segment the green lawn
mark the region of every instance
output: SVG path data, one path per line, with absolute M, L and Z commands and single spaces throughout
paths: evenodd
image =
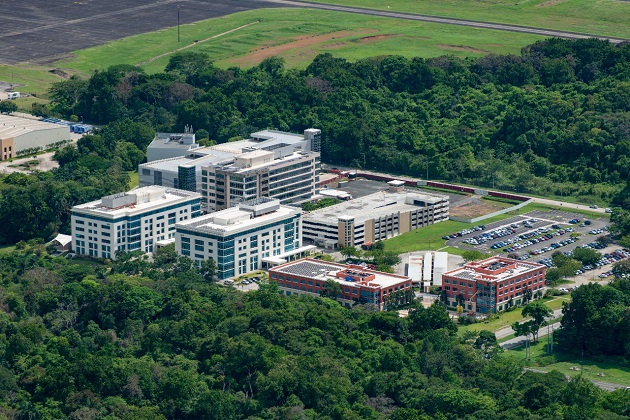
M 33 96 L 23 97 L 14 100 L 20 111 L 23 111 L 29 113 L 32 111 L 32 107 L 33 103 L 48 104 L 50 100 L 39 97 Z
M 499 313 L 497 317 L 489 321 L 463 326 L 457 326 L 460 333 L 467 331 L 475 331 L 488 330 L 494 332 L 506 327 L 511 326 L 514 322 L 521 321 L 524 319 L 521 314 L 522 308 L 516 308 L 514 311 Z M 562 297 L 546 298 L 542 299 L 546 306 L 553 310 L 561 309 L 563 301 L 571 301 L 567 295 Z
M 9 83 L 13 83 L 17 85 L 14 90 L 19 92 L 28 93 L 44 94 L 54 82 L 62 81 L 63 79 L 55 74 L 51 73 L 48 68 L 40 67 L 23 66 L 19 67 L 0 64 L 0 80 Z
M 616 37 L 630 38 L 630 26 L 627 21 L 630 14 L 630 4 L 622 1 L 606 0 L 482 0 L 475 1 L 465 0 L 398 0 L 394 2 L 385 2 L 378 0 L 311 0 L 317 2 L 386 10 L 406 12 L 512 24 L 554 29 L 589 34 L 606 35 Z
M 509 312 L 500 313 L 497 317 L 491 320 L 464 326 L 458 326 L 458 331 L 461 333 L 467 331 L 475 331 L 488 330 L 493 332 L 512 325 L 515 322 L 520 321 L 524 318 L 521 314 L 521 308 L 517 308 Z
M 128 186 L 129 190 L 139 186 L 139 173 L 136 171 L 126 171 L 130 178 L 130 181 Z
M 393 238 L 384 241 L 385 250 L 394 252 L 399 254 L 407 252 L 422 250 L 436 250 L 444 247 L 446 241 L 441 237 L 469 227 L 471 224 L 449 220 L 412 231 L 403 234 Z
M 621 361 L 617 362 L 611 358 L 604 361 L 586 358 L 582 359 L 578 356 L 567 355 L 555 352 L 553 356 L 549 356 L 547 352 L 547 341 L 545 336 L 540 342 L 531 346 L 531 356 L 529 360 L 525 360 L 525 346 L 506 351 L 506 355 L 516 361 L 525 361 L 526 366 L 548 372 L 552 370 L 557 370 L 566 375 L 575 376 L 582 374 L 587 379 L 625 385 L 630 385 L 630 366 Z M 573 367 L 580 370 L 570 369 Z M 598 374 L 604 374 L 600 377 Z
M 181 26 L 181 43 L 177 43 L 177 27 L 131 37 L 73 53 L 75 58 L 56 63 L 57 67 L 72 69 L 87 73 L 116 64 L 138 64 L 150 72 L 161 71 L 169 60 L 168 55 L 150 62 L 146 61 L 190 44 L 194 46 L 187 51 L 207 52 L 219 67 L 237 66 L 247 67 L 257 64 L 268 55 L 276 55 L 285 59 L 288 67 L 305 67 L 317 54 L 327 52 L 352 60 L 387 54 L 400 54 L 408 57 L 417 56 L 427 57 L 448 54 L 459 56 L 477 56 L 489 53 L 519 53 L 519 48 L 543 38 L 531 35 L 411 21 L 308 9 L 260 9 Z M 208 38 L 234 30 L 212 39 Z
M 545 304 L 548 307 L 553 310 L 557 310 L 562 308 L 563 301 L 568 303 L 572 300 L 571 299 L 569 295 L 565 295 L 567 296 L 559 296 L 555 297 L 550 300 L 546 301 Z

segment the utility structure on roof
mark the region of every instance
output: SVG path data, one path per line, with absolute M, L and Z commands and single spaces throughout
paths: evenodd
M 185 133 L 157 133 L 155 137 L 147 148 L 147 162 L 151 162 L 166 159 L 185 156 L 200 146 L 196 141 L 196 137 L 191 127 L 186 126 L 184 132 Z

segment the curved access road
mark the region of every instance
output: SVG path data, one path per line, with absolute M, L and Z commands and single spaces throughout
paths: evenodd
M 595 38 L 603 40 L 607 40 L 613 43 L 619 43 L 629 41 L 628 39 L 608 37 L 599 35 L 578 33 L 539 28 L 497 23 L 485 22 L 463 19 L 442 17 L 426 15 L 361 8 L 309 2 L 290 0 L 265 0 L 266 2 L 295 7 L 311 8 L 318 9 L 377 16 L 445 24 L 473 27 L 514 32 L 519 32 L 550 37 L 555 37 L 571 39 L 582 39 Z
M 605 208 L 593 208 L 589 206 L 585 205 L 577 204 L 555 200 L 535 197 L 531 197 L 534 202 L 542 204 L 556 206 L 560 206 L 566 208 L 568 212 L 573 209 L 583 210 L 584 211 L 588 211 L 594 213 L 606 214 Z

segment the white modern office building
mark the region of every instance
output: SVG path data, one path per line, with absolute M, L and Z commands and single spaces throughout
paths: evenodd
M 184 133 L 157 133 L 154 139 L 147 148 L 147 162 L 185 156 L 200 146 L 196 141 L 195 135 L 187 126 Z
M 224 279 L 244 274 L 262 268 L 264 259 L 283 256 L 287 258 L 301 253 L 302 234 L 301 209 L 281 205 L 278 200 L 266 198 L 258 198 L 231 208 L 199 217 L 193 220 L 187 220 L 176 224 L 175 244 L 177 252 L 198 262 L 212 258 L 216 261 L 219 279 Z
M 273 151 L 254 150 L 239 155 L 234 159 L 209 166 L 202 166 L 202 196 L 206 203 L 207 211 L 219 211 L 259 197 L 268 197 L 277 199 L 284 204 L 308 200 L 316 194 L 316 190 L 319 168 L 319 153 L 303 151 L 293 153 L 289 155 L 276 158 Z
M 317 129 L 306 129 L 302 135 L 271 130 L 266 130 L 251 134 L 250 139 L 220 144 L 208 147 L 199 147 L 187 150 L 186 154 L 182 156 L 180 147 L 187 147 L 178 144 L 174 144 L 176 156 L 152 161 L 139 165 L 139 186 L 160 185 L 192 191 L 201 192 L 202 175 L 201 168 L 205 166 L 222 165 L 230 165 L 240 155 L 258 150 L 272 152 L 275 159 L 281 159 L 297 152 L 314 152 L 319 166 L 319 153 L 321 149 L 321 131 Z M 161 153 L 168 153 L 163 149 L 168 149 L 168 141 L 161 145 L 156 143 L 155 151 Z
M 71 213 L 72 235 L 72 248 L 76 254 L 99 258 L 116 259 L 116 251 L 131 251 L 140 250 L 153 253 L 156 242 L 175 238 L 175 224 L 199 216 L 201 195 L 193 192 L 158 186 L 136 188 L 128 192 L 107 196 L 102 199 L 72 207 Z
M 359 246 L 390 238 L 416 229 L 446 220 L 449 216 L 449 200 L 448 196 L 428 194 L 405 190 L 402 181 L 390 181 L 387 190 L 344 202 L 307 213 L 303 215 L 304 233 L 304 239 L 323 247 L 330 248 L 350 246 Z

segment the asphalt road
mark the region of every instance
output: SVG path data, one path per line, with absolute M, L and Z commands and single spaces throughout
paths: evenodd
M 510 349 L 518 347 L 525 344 L 527 338 L 523 336 L 518 336 L 520 337 L 515 337 L 500 344 L 500 346 L 506 349 Z M 545 326 L 539 330 L 539 340 L 543 337 L 547 336 L 550 330 L 557 331 L 560 327 L 560 321 L 549 325 L 549 327 Z M 514 333 L 511 327 L 502 329 L 498 331 L 494 334 L 499 338 L 498 334 L 502 331 L 505 333 L 504 337 Z M 561 315 L 561 309 L 554 312 L 554 317 Z M 560 312 L 560 315 L 555 315 L 558 311 Z M 509 334 L 506 333 L 509 332 Z
M 540 198 L 536 198 L 532 197 L 533 202 L 549 205 L 565 207 L 569 212 L 573 209 L 583 210 L 595 213 L 605 214 L 605 208 L 600 208 L 594 209 L 589 206 L 570 203 L 555 200 Z
M 531 27 L 503 24 L 462 19 L 449 18 L 426 15 L 376 10 L 325 4 L 312 3 L 300 1 L 288 0 L 266 0 L 270 3 L 275 3 L 288 6 L 303 7 L 362 14 L 377 16 L 437 23 L 506 31 L 527 33 L 549 37 L 557 37 L 571 39 L 585 39 L 594 37 L 599 39 L 608 40 L 613 43 L 620 43 L 628 40 L 621 38 L 606 37 L 593 34 L 585 34 Z

